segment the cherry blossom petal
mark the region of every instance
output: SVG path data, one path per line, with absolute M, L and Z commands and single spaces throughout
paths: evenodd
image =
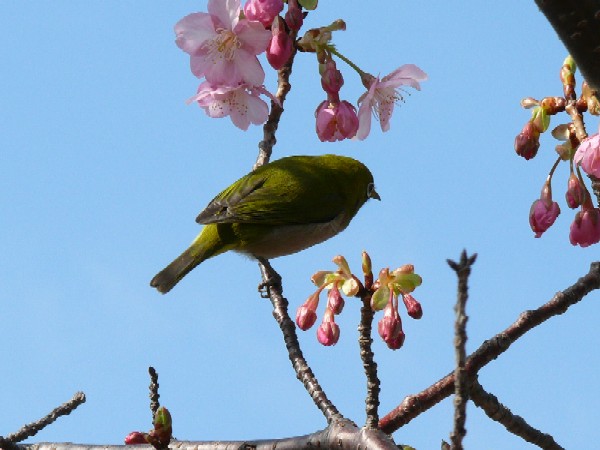
M 175 24 L 174 28 L 176 35 L 176 42 L 177 46 L 187 53 L 191 55 L 195 54 L 202 46 L 206 41 L 214 38 L 216 34 L 210 15 L 206 13 L 199 12 L 188 15 Z
M 264 52 L 269 44 L 272 35 L 270 31 L 265 29 L 263 25 L 259 22 L 253 22 L 246 20 L 239 23 L 233 30 L 243 44 L 243 48 L 255 55 Z
M 417 66 L 413 64 L 406 64 L 393 71 L 389 74 L 383 77 L 381 85 L 383 87 L 391 86 L 396 87 L 403 85 L 408 85 L 420 91 L 420 85 L 417 81 L 424 81 L 428 79 L 427 75 Z
M 220 25 L 227 29 L 232 30 L 238 23 L 240 11 L 240 0 L 209 0 L 208 5 L 208 12 L 220 21 Z M 217 24 L 215 24 L 215 28 L 217 28 Z
M 244 49 L 239 49 L 236 53 L 236 57 L 232 64 L 236 66 L 231 69 L 235 71 L 235 75 L 241 79 L 243 83 L 247 83 L 248 85 L 259 86 L 263 84 L 265 79 L 265 73 L 261 65 L 256 56 L 255 56 Z

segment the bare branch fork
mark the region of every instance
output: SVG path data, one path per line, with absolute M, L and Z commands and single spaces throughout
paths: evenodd
M 458 288 L 457 301 L 455 307 L 456 318 L 455 323 L 455 339 L 454 339 L 456 358 L 456 367 L 454 372 L 455 380 L 455 395 L 454 402 L 455 406 L 454 425 L 454 430 L 451 435 L 452 450 L 463 450 L 462 441 L 466 433 L 465 425 L 466 421 L 466 407 L 468 399 L 468 381 L 465 368 L 466 358 L 466 344 L 467 338 L 466 329 L 466 325 L 468 318 L 466 314 L 466 303 L 468 296 L 468 278 L 471 271 L 471 267 L 476 260 L 477 254 L 468 257 L 466 251 L 463 249 L 459 263 L 451 260 L 447 260 L 448 265 L 456 272 L 458 279 Z
M 591 264 L 589 272 L 570 287 L 556 294 L 550 301 L 536 309 L 523 312 L 516 321 L 503 331 L 485 342 L 465 360 L 465 369 L 469 377 L 473 377 L 483 367 L 506 351 L 510 345 L 529 331 L 552 317 L 566 312 L 569 307 L 579 302 L 590 292 L 600 288 L 600 262 L 595 262 Z M 398 429 L 445 398 L 452 394 L 455 383 L 455 374 L 452 372 L 419 393 L 408 396 L 393 410 L 380 420 L 380 429 L 387 433 L 391 433 Z
M 30 437 L 34 436 L 41 430 L 55 421 L 60 417 L 64 415 L 68 415 L 86 400 L 85 396 L 83 392 L 77 392 L 72 399 L 52 410 L 49 414 L 37 421 L 23 426 L 20 430 L 15 433 L 10 434 L 4 438 L 0 437 L 0 449 L 5 450 L 9 450 L 19 448 L 16 444 Z

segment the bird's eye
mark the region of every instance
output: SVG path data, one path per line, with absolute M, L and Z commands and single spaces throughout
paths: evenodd
M 375 193 L 375 188 L 374 183 L 369 183 L 367 187 L 367 197 L 371 198 L 373 194 L 374 191 Z
M 367 198 L 373 198 L 379 200 L 380 200 L 380 196 L 379 195 L 375 190 L 375 188 L 374 183 L 369 183 L 367 186 Z

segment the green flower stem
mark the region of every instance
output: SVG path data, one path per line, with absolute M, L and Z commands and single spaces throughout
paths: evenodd
M 339 52 L 335 47 L 331 46 L 328 49 L 331 53 L 335 55 L 347 64 L 357 72 L 361 77 L 362 79 L 362 77 L 367 74 L 363 71 L 355 64 L 349 59 Z

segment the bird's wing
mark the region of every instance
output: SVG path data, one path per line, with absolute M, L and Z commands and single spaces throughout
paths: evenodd
M 315 196 L 313 192 L 323 192 L 317 183 L 298 183 L 293 177 L 288 179 L 282 186 L 280 179 L 254 176 L 250 177 L 244 177 L 216 196 L 198 216 L 195 221 L 202 224 L 219 223 L 247 223 L 277 225 L 292 224 L 323 223 L 331 221 L 343 211 L 344 201 L 337 192 L 330 192 Z

